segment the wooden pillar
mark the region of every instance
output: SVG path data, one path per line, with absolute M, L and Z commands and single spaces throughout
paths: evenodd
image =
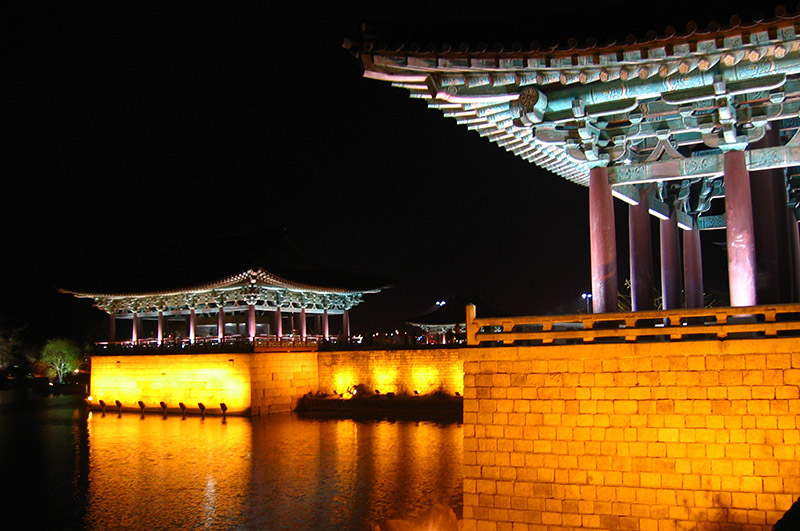
M 329 322 L 328 313 L 327 309 L 324 309 L 322 317 L 322 333 L 324 340 L 329 340 Z
M 791 284 L 789 247 L 787 243 L 789 236 L 789 227 L 784 213 L 787 203 L 785 174 L 783 168 L 749 172 L 752 199 L 753 219 L 757 275 L 756 280 L 757 297 L 758 304 L 786 303 L 791 301 Z M 778 126 L 772 126 L 763 138 L 752 145 L 752 149 L 777 147 L 781 144 Z
M 158 313 L 157 326 L 157 341 L 159 345 L 162 343 L 164 337 L 165 327 L 165 321 L 163 311 L 159 309 Z
M 189 337 L 190 343 L 194 343 L 196 339 L 196 313 L 195 308 L 190 308 L 189 319 Z
M 137 312 L 133 312 L 133 318 L 132 329 L 131 340 L 134 344 L 138 341 L 139 331 L 139 325 L 140 319 Z
M 275 318 L 275 333 L 278 340 L 280 340 L 283 335 L 282 324 L 282 315 L 280 307 L 276 307 L 274 318 Z
M 302 339 L 306 341 L 307 335 L 307 327 L 306 312 L 305 308 L 302 308 L 300 314 L 300 334 Z
M 613 312 L 617 311 L 617 278 L 616 245 L 613 199 L 609 182 L 607 168 L 603 167 L 594 167 L 590 169 L 589 202 L 591 263 L 593 312 L 598 313 Z
M 116 342 L 116 318 L 115 313 L 111 312 L 113 313 L 109 313 L 109 337 L 108 342 Z
M 702 258 L 700 232 L 695 221 L 693 228 L 688 231 L 683 231 L 684 271 L 685 299 L 685 304 L 686 308 L 704 308 Z
M 218 330 L 218 339 L 220 343 L 224 341 L 225 333 L 225 324 L 224 307 L 224 303 L 218 303 L 218 324 L 217 322 Z
M 248 304 L 248 336 L 251 342 L 254 341 L 256 334 L 256 310 L 254 304 Z
M 679 237 L 677 223 L 677 214 L 674 208 L 671 208 L 671 214 L 669 220 L 659 220 L 660 236 L 660 254 L 662 301 L 662 309 L 677 309 L 681 307 L 681 270 Z
M 349 310 L 344 310 L 342 317 L 342 331 L 345 338 L 349 339 L 351 335 L 350 331 L 350 327 Z
M 790 302 L 800 302 L 800 228 L 798 225 L 797 219 L 793 211 L 787 208 L 786 211 L 787 215 L 789 238 L 789 248 L 791 267 L 791 272 L 793 300 Z
M 633 311 L 645 311 L 654 309 L 652 250 L 650 216 L 648 210 L 648 200 L 646 188 L 642 187 L 639 190 L 639 205 L 629 205 L 629 251 L 631 283 L 631 302 Z
M 750 184 L 744 151 L 726 151 L 724 157 L 725 209 L 730 299 L 730 306 L 750 306 L 756 304 L 756 264 L 752 204 Z

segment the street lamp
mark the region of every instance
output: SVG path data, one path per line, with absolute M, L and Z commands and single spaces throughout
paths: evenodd
M 586 314 L 591 313 L 592 303 L 592 295 L 593 294 L 584 292 L 581 296 L 584 300 L 586 305 Z

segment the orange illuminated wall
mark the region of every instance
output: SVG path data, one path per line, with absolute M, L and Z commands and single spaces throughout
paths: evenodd
M 452 395 L 456 393 L 463 394 L 463 366 L 458 349 L 435 350 L 360 351 L 336 352 L 319 352 L 319 390 L 326 393 L 337 392 L 341 394 L 349 388 L 362 383 L 372 391 L 378 389 L 381 393 L 412 394 L 416 391 L 420 394 L 427 394 L 440 390 Z
M 253 354 L 251 360 L 251 379 L 252 395 L 251 406 L 253 415 L 276 413 L 291 411 L 295 409 L 303 395 L 310 392 L 315 392 L 318 388 L 317 352 L 295 352 L 267 352 Z
M 464 529 L 567 530 L 589 529 L 651 531 L 746 529 L 768 531 L 800 494 L 800 341 L 796 338 L 773 339 L 465 349 L 464 432 Z
M 229 413 L 248 413 L 251 403 L 251 376 L 250 372 L 251 354 L 204 354 L 200 355 L 153 355 L 93 356 L 91 371 L 91 393 L 93 404 L 103 400 L 112 408 L 116 399 L 120 401 L 126 409 L 138 409 L 137 401 L 143 401 L 148 409 L 160 409 L 159 403 L 164 400 L 171 411 L 177 411 L 179 402 L 184 402 L 189 409 L 197 410 L 197 403 L 202 402 L 210 412 L 220 412 L 220 403 L 226 403 Z

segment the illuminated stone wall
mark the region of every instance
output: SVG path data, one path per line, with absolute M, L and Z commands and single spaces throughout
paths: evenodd
M 318 387 L 317 352 L 268 352 L 253 354 L 251 364 L 252 388 L 252 415 L 286 412 L 295 409 L 300 398 L 306 393 L 316 391 Z
M 126 409 L 139 409 L 137 402 L 142 400 L 148 409 L 160 410 L 159 402 L 166 402 L 170 411 L 179 411 L 178 403 L 183 402 L 191 410 L 198 411 L 197 403 L 202 402 L 210 413 L 220 412 L 220 403 L 226 403 L 229 413 L 244 413 L 249 410 L 251 398 L 251 354 L 204 354 L 200 355 L 151 355 L 93 356 L 91 362 L 91 395 L 95 404 L 103 400 L 113 408 L 114 400 L 120 400 Z
M 362 351 L 334 352 L 319 352 L 319 390 L 326 393 L 336 391 L 341 394 L 357 384 L 363 384 L 370 390 L 378 389 L 381 393 L 412 394 L 415 390 L 421 395 L 441 390 L 449 394 L 463 393 L 463 363 L 460 358 L 458 349 L 430 350 Z
M 465 529 L 494 530 L 560 530 L 595 529 L 643 531 L 708 530 L 768 530 L 800 494 L 800 342 L 795 338 L 756 340 L 465 349 L 464 456 L 464 505 Z
M 226 403 L 229 413 L 267 414 L 294 410 L 303 394 L 316 391 L 344 393 L 347 388 L 361 383 L 372 389 L 378 389 L 383 393 L 429 393 L 440 389 L 450 394 L 463 392 L 463 365 L 456 350 L 418 350 L 414 351 L 319 352 L 270 352 L 247 354 L 96 356 L 92 357 L 92 375 L 91 392 L 95 405 L 102 399 L 112 408 L 115 400 L 120 400 L 125 408 L 138 410 L 138 400 L 145 402 L 147 410 L 160 410 L 159 402 L 166 401 L 170 412 L 179 412 L 179 402 L 185 403 L 190 411 L 198 412 L 197 403 L 202 402 L 210 413 L 220 413 L 219 403 Z

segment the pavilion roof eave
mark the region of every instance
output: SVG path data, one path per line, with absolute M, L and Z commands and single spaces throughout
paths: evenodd
M 252 285 L 264 285 L 277 289 L 283 289 L 324 294 L 333 293 L 353 293 L 370 294 L 380 292 L 382 288 L 356 289 L 311 285 L 290 281 L 261 268 L 252 269 L 212 282 L 176 289 L 145 292 L 132 292 L 108 293 L 86 292 L 63 289 L 59 289 L 60 292 L 80 298 L 89 298 L 93 299 L 102 298 L 112 299 L 150 297 L 173 297 L 188 293 L 200 293 L 215 290 L 232 289 Z
M 715 138 L 706 139 L 719 123 L 739 117 L 749 126 L 750 112 L 756 132 L 747 134 L 748 142 L 755 141 L 768 122 L 782 123 L 797 116 L 800 100 L 797 78 L 800 74 L 800 14 L 789 15 L 783 10 L 776 10 L 774 19 L 745 23 L 733 16 L 729 27 L 711 26 L 704 30 L 689 26 L 683 35 L 673 30 L 668 34 L 601 46 L 587 40 L 582 47 L 575 41 L 546 49 L 482 47 L 465 44 L 418 47 L 365 36 L 363 42 L 345 41 L 345 46 L 360 60 L 366 78 L 390 82 L 396 87 L 408 90 L 411 98 L 425 100 L 428 105 L 512 154 L 577 184 L 588 187 L 590 167 L 597 165 L 626 168 L 619 173 L 646 173 L 647 154 L 659 140 L 664 124 L 668 124 L 673 141 L 688 131 L 696 132 L 697 140 L 715 148 Z M 728 131 L 722 142 L 734 149 L 748 144 Z M 728 102 L 740 96 L 749 98 L 746 109 L 733 108 Z M 713 107 L 713 117 L 688 107 Z M 782 162 L 783 168 L 798 162 L 793 153 Z M 664 122 L 660 114 L 665 111 L 676 119 Z M 771 152 L 763 154 L 773 158 L 784 155 Z

